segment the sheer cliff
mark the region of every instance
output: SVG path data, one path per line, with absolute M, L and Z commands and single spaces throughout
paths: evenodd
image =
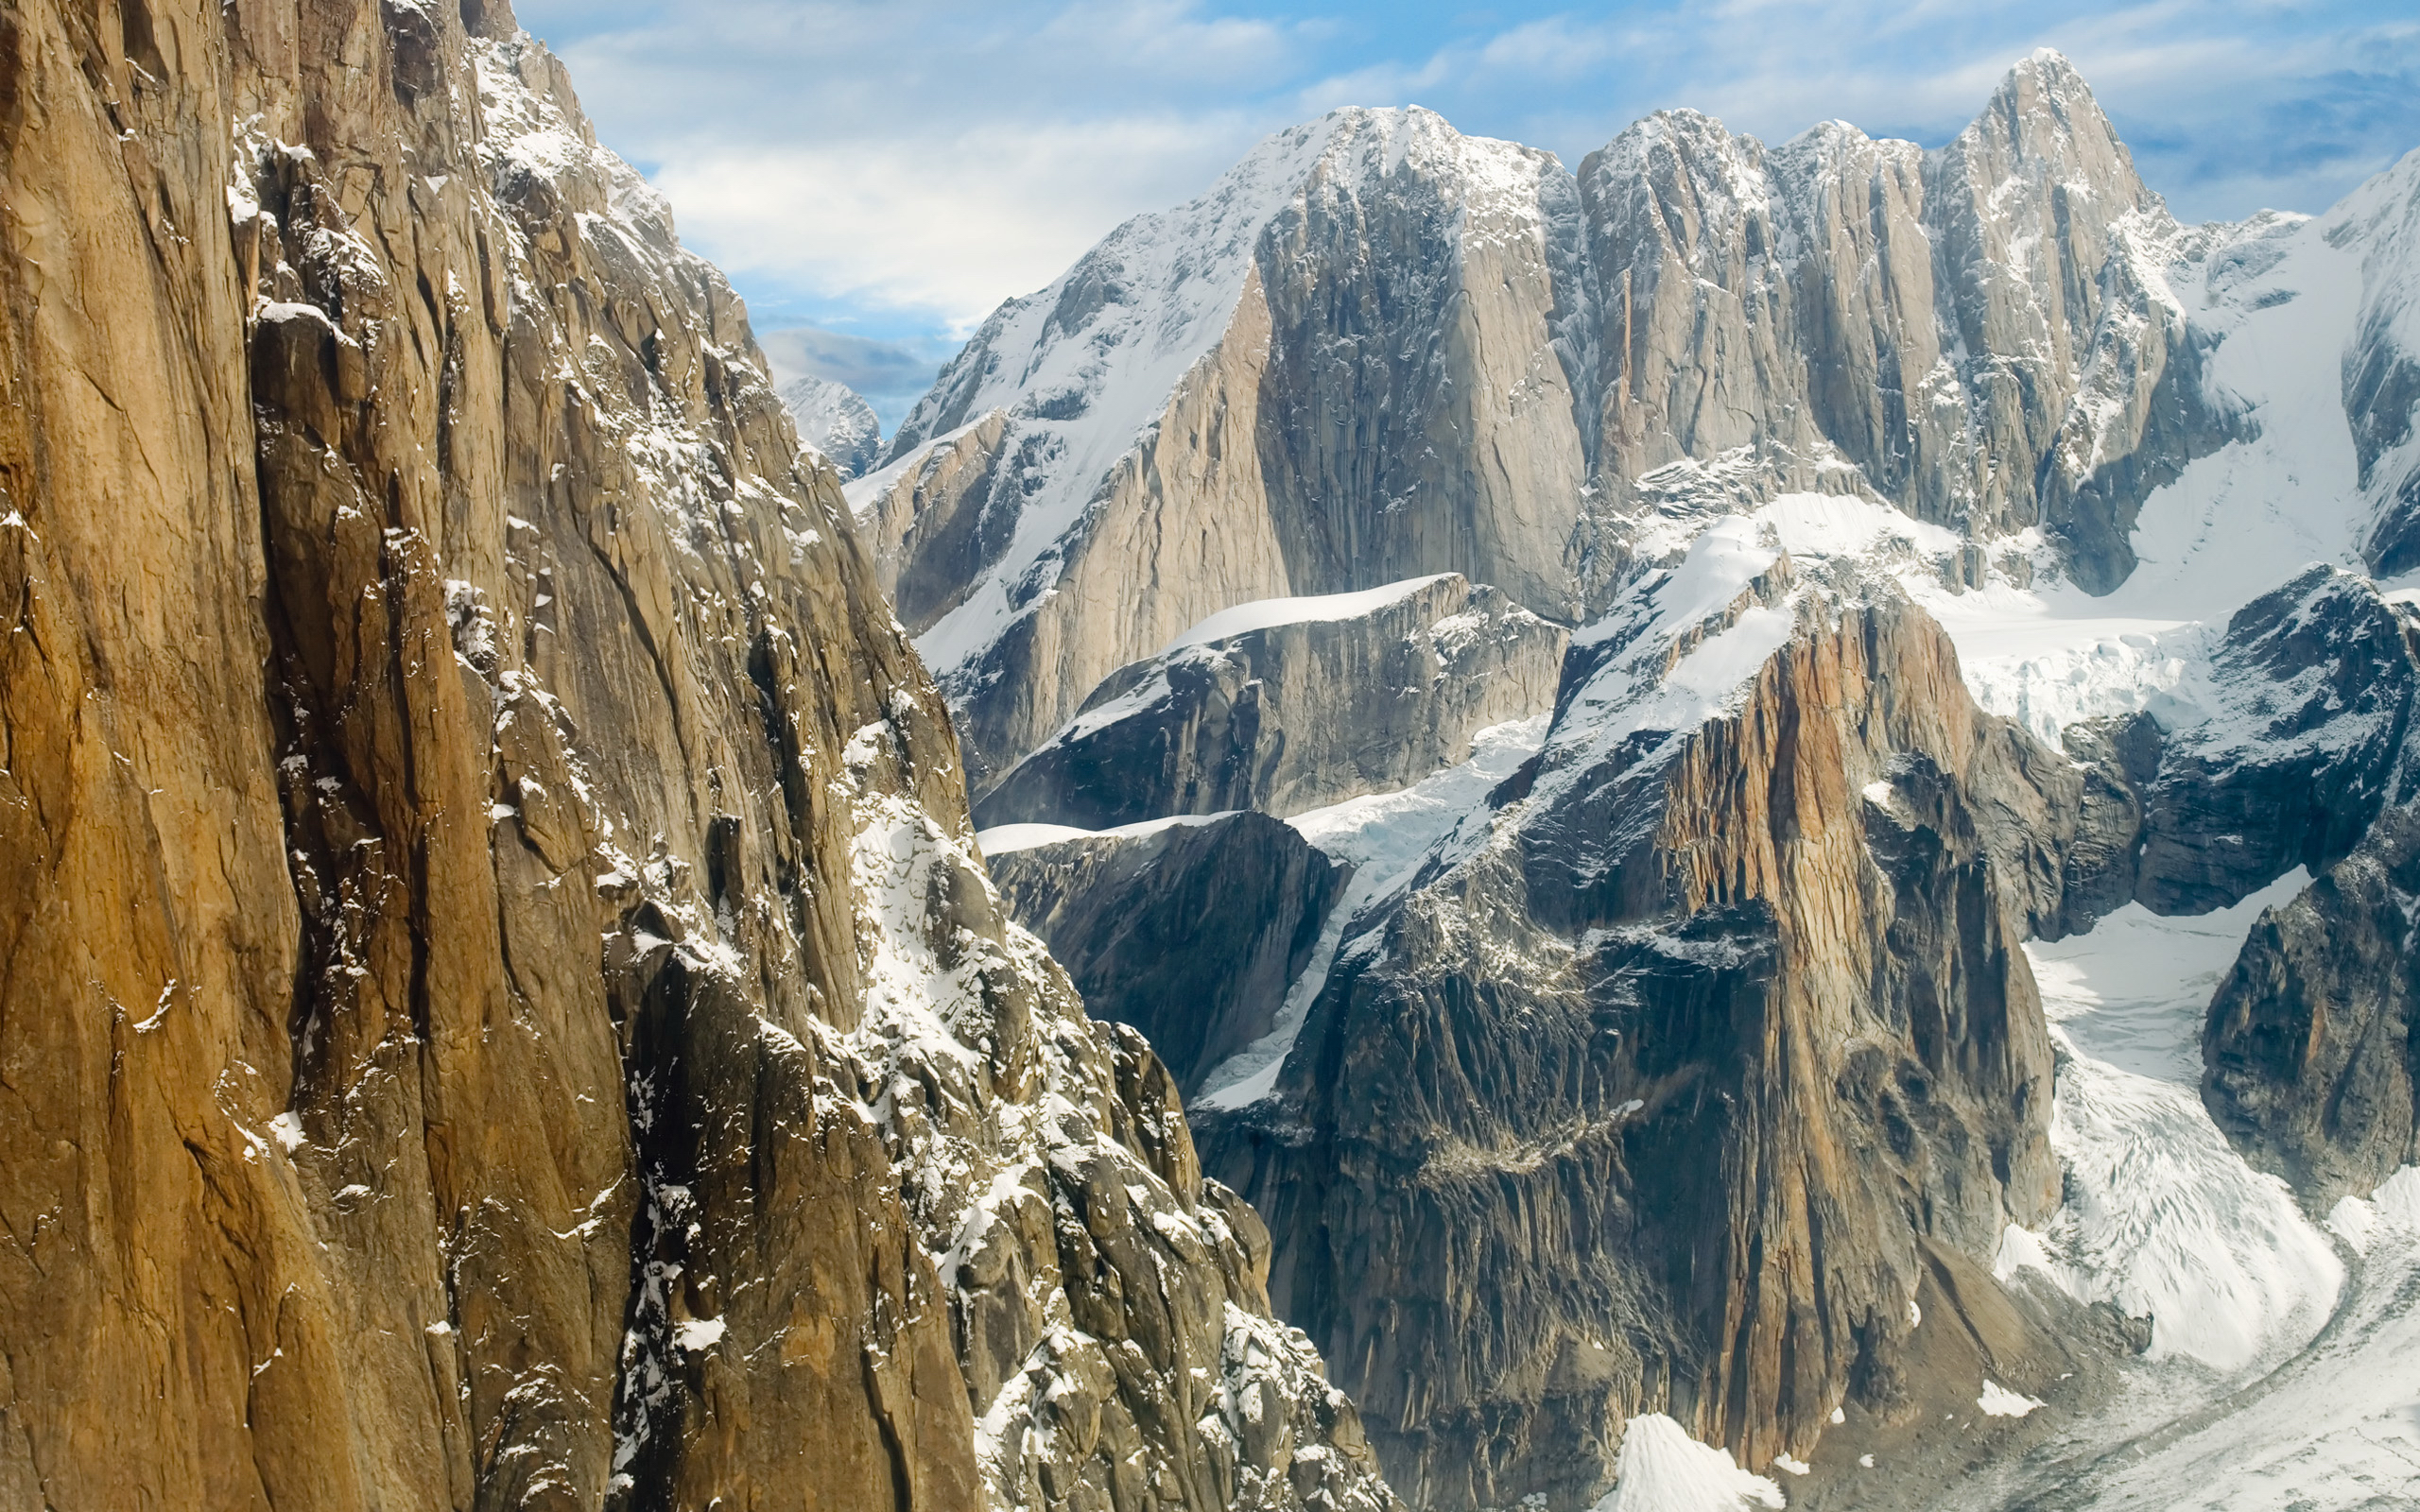
M 948 714 L 884 598 L 828 467 L 800 446 L 729 286 L 678 245 L 666 205 L 590 136 L 564 74 L 500 3 L 21 5 L 0 17 L 8 318 L 0 332 L 0 566 L 12 630 L 0 649 L 0 1501 L 34 1506 L 1387 1506 L 1356 1416 L 1302 1336 L 1270 1319 L 1259 1219 L 1200 1171 L 1169 1075 L 1137 1035 L 1089 1020 L 1063 971 L 1005 915 L 978 860 Z
M 1049 288 L 1001 307 L 897 432 L 888 467 L 850 490 L 905 619 L 959 715 L 977 796 L 1065 721 L 1114 668 L 1150 654 L 1196 620 L 1245 599 L 1359 591 L 1429 573 L 1457 572 L 1564 624 L 1606 608 L 1669 524 L 1808 490 L 1873 499 L 1949 529 L 1945 572 L 2029 576 L 2039 564 L 2101 593 L 2126 578 L 2134 513 L 2149 491 L 2245 429 L 2239 409 L 2201 381 L 2202 346 L 2162 270 L 2208 240 L 2168 215 L 2072 67 L 2045 52 L 2013 69 L 1973 127 L 1931 153 L 1831 122 L 1774 148 L 1688 111 L 1643 120 L 1569 173 L 1545 153 L 1461 135 L 1429 112 L 1344 111 L 1271 139 L 1199 201 L 1125 225 Z

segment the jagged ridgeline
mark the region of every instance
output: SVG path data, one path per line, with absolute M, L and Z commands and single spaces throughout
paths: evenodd
M 953 708 L 993 876 L 1101 1013 L 1145 1028 L 1179 1076 L 1204 1162 L 1269 1219 L 1276 1313 L 1305 1330 L 1357 1401 L 1394 1490 L 1421 1507 L 1499 1508 L 1667 1505 L 1627 1480 L 1716 1445 L 1806 1506 L 2027 1505 L 2012 1464 L 2136 1365 L 2185 1357 L 2224 1381 L 2308 1342 L 2343 1280 L 2332 1242 L 2253 1167 L 2285 1173 L 2311 1216 L 2386 1182 L 2415 1154 L 2409 933 L 2417 611 L 2396 583 L 2415 558 L 2418 157 L 2325 215 L 2182 227 L 2150 189 L 2076 71 L 2048 51 L 2017 63 L 1966 130 L 1931 151 L 1830 122 L 1772 147 L 1688 111 L 1656 114 L 1568 171 L 1543 151 L 1462 136 L 1425 111 L 1342 111 L 1269 139 L 1197 201 L 1121 226 L 1051 286 L 994 314 L 847 496 L 877 573 Z M 2054 1026 L 2028 952 L 2230 909 L 2314 877 L 2291 907 L 2207 928 L 2243 956 L 2223 982 L 2158 982 L 2125 1047 L 2093 1039 L 2072 974 Z M 2256 1306 L 2228 1278 L 2313 1276 L 2309 1324 L 2282 1280 Z M 2100 1468 L 2038 1469 L 2076 1507 Z
M 591 136 L 562 70 L 496 0 L 35 4 L 0 12 L 0 219 L 8 232 L 0 426 L 0 1505 L 65 1508 L 1390 1506 L 1351 1406 L 1266 1301 L 1267 1234 L 1250 1208 L 1201 1174 L 1169 1076 L 1137 1034 L 1089 1020 L 1063 972 L 1004 915 L 975 851 L 951 723 L 856 544 L 833 472 L 800 446 L 728 284 L 678 245 L 666 205 Z

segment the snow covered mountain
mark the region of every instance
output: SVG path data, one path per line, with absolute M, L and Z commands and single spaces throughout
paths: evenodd
M 798 430 L 800 438 L 830 459 L 843 479 L 855 478 L 877 463 L 882 450 L 879 420 L 865 400 L 846 386 L 813 374 L 801 374 L 781 383 L 776 391 Z
M 2185 228 L 2169 216 L 2066 61 L 2041 53 L 2014 67 L 1969 130 L 1932 153 L 1831 123 L 1772 148 L 1686 112 L 1643 121 L 1567 175 L 1540 153 L 1461 137 L 1423 112 L 1344 112 L 1272 140 L 1199 202 L 1123 228 L 1049 290 L 1004 307 L 947 371 L 849 502 L 952 706 L 1008 894 L 1087 982 L 1149 940 L 1215 1036 L 1101 1001 L 1185 1038 L 1202 1159 L 1270 1220 L 1272 1299 L 1360 1401 L 1394 1487 L 1420 1506 L 1584 1505 L 1685 1432 L 1809 1507 L 2109 1505 L 2147 1485 L 2131 1461 L 2187 1435 L 2325 1505 L 2415 1435 L 2373 1412 L 2295 1422 L 2257 1404 L 2348 1358 L 2341 1319 L 2407 1331 L 2414 1091 L 2406 1048 L 2420 1000 L 2405 971 L 2420 636 L 2420 155 L 2321 215 Z M 1445 572 L 1572 628 L 1557 686 L 1373 785 L 1353 736 L 1454 696 L 1450 666 L 1356 688 L 1201 656 L 1226 624 L 1302 627 L 1324 664 L 1376 668 L 1434 627 L 1380 611 Z M 1222 771 L 1234 751 L 1283 754 L 1292 791 L 1351 794 L 1308 811 Z M 1262 807 L 1350 874 L 1337 875 L 1203 809 Z M 1230 947 L 1288 981 L 1236 994 L 1217 980 Z
M 1361 590 L 1426 573 L 1456 571 L 1564 622 L 1603 607 L 1632 569 L 1643 522 L 1813 490 L 1883 500 L 1963 538 L 1970 577 L 2002 557 L 2104 589 L 2124 576 L 2131 513 L 2148 488 L 2235 432 L 2236 416 L 2193 380 L 2199 353 L 2146 274 L 2192 243 L 2146 188 L 2074 71 L 2048 53 L 2016 68 L 1973 128 L 1934 154 L 1830 123 L 1773 150 L 1685 111 L 1643 121 L 1569 174 L 1545 153 L 1461 135 L 1429 112 L 1343 111 L 1270 141 L 1194 204 L 1125 225 L 1050 288 L 1000 309 L 901 427 L 885 468 L 850 490 L 890 585 L 937 576 L 947 592 L 916 594 L 907 622 L 957 707 L 979 792 L 1064 720 L 1102 677 L 1229 602 Z

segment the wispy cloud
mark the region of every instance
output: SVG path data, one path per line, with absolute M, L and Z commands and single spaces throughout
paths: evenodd
M 2263 204 L 2317 211 L 2420 140 L 2420 18 L 2369 0 L 1661 0 L 1518 14 L 1469 10 L 1455 0 L 1338 0 L 1302 10 L 1253 0 L 519 0 L 522 19 L 564 52 L 605 140 L 646 168 L 672 198 L 687 239 L 731 270 L 764 325 L 805 322 L 884 337 L 960 335 L 1002 299 L 1041 286 L 1127 215 L 1192 198 L 1260 135 L 1341 104 L 1428 104 L 1469 132 L 1524 140 L 1576 161 L 1652 109 L 1690 105 L 1771 140 L 1833 117 L 1936 145 L 1969 120 L 2011 61 L 2042 44 L 2073 58 L 2134 146 L 2144 176 L 2187 217 L 2239 216 Z

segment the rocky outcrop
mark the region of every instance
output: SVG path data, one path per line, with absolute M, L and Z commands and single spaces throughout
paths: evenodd
M 1272 1300 L 1323 1345 L 1340 1382 L 1358 1393 L 1390 1478 L 1418 1505 L 1586 1504 L 1611 1476 L 1614 1424 L 1660 1410 L 1750 1466 L 1806 1451 L 1844 1401 L 1887 1417 L 1915 1411 L 1901 1372 L 1926 1244 L 1987 1256 L 2006 1223 L 2039 1216 L 2057 1201 L 2058 1171 L 2048 1145 L 2050 1048 L 2018 940 L 2026 906 L 1995 865 L 1977 814 L 2006 727 L 1975 712 L 1939 629 L 1905 605 L 1832 608 L 1751 558 L 1726 591 L 1702 592 L 1717 541 L 1579 637 L 1595 669 L 1564 696 L 1542 755 L 1438 852 L 1409 890 L 1355 922 L 1269 1099 L 1197 1119 L 1206 1164 L 1254 1199 L 1272 1225 Z
M 1342 112 L 1269 140 L 1200 201 L 1123 226 L 1051 287 L 997 311 L 893 438 L 892 467 L 851 494 L 897 565 L 904 616 L 951 699 L 980 788 L 1060 730 L 1102 681 L 1212 612 L 1255 598 L 1342 593 L 1440 571 L 1492 584 L 1544 617 L 1567 623 L 1611 604 L 1673 526 L 1806 490 L 1882 500 L 1968 539 L 1965 579 L 1979 584 L 1996 558 L 2030 573 L 2031 544 L 2047 537 L 2076 581 L 2106 593 L 2134 566 L 2129 532 L 2144 496 L 2252 425 L 2203 372 L 2208 341 L 2169 283 L 2211 254 L 2218 232 L 2180 229 L 2150 190 L 2075 70 L 2047 52 L 2013 69 L 1974 126 L 1934 153 L 1831 122 L 1773 148 L 1688 111 L 1651 116 L 1567 173 L 1545 153 L 1461 136 L 1427 112 Z
M 2082 764 L 2085 786 L 2071 839 L 2055 832 L 2071 897 L 2061 934 L 2135 898 L 2161 914 L 2195 914 L 2231 905 L 2299 866 L 2321 870 L 2351 851 L 2385 807 L 2413 798 L 2417 780 L 2406 752 L 2420 674 L 2420 614 L 2387 599 L 2368 578 L 2316 565 L 2235 613 L 2196 681 L 2162 698 L 2153 712 L 2071 726 L 2064 737 L 2068 753 Z
M 843 479 L 854 478 L 876 466 L 882 452 L 879 419 L 864 399 L 847 387 L 814 374 L 803 374 L 780 385 L 777 391 L 802 439 L 824 455 Z
M 898 568 L 904 616 L 948 689 L 978 787 L 1063 726 L 1100 681 L 1219 610 L 1251 600 L 1349 592 L 1446 571 L 1492 584 L 1549 618 L 1572 615 L 1564 549 L 1586 481 L 1557 333 L 1571 315 L 1556 295 L 1575 249 L 1576 201 L 1568 176 L 1543 151 L 1461 136 L 1430 112 L 1416 110 L 1340 112 L 1270 139 L 1199 201 L 1124 225 L 1048 289 L 1002 306 L 950 366 L 893 438 L 893 466 L 851 490 L 862 519 L 905 516 L 891 495 L 928 449 L 965 453 L 969 427 L 999 409 L 1005 433 L 982 448 L 990 476 L 956 461 L 970 500 L 939 515 L 966 524 L 924 532 Z M 926 601 L 904 585 L 925 571 L 948 591 Z
M 2420 413 L 2420 152 L 2362 186 L 2332 214 L 2331 242 L 2360 247 L 2362 297 L 2351 345 L 2342 357 L 2342 399 L 2357 452 L 2361 493 L 2371 506 L 2372 518 L 2364 555 L 2377 575 L 2395 577 L 2420 568 L 2420 434 L 2414 427 Z
M 2420 905 L 2420 812 L 2405 806 L 2382 816 L 2361 845 L 2289 904 L 2265 913 L 2211 1005 L 2204 1035 L 2204 1102 L 2232 1142 L 2260 1167 L 2286 1177 L 2308 1208 L 2323 1214 L 2342 1195 L 2365 1196 L 2402 1165 L 2420 1163 L 2420 955 L 2413 951 L 2413 914 Z
M 1550 708 L 1568 635 L 1486 587 L 1448 575 L 1351 595 L 1240 605 L 1197 626 L 1162 654 L 1121 669 L 1105 679 L 1064 729 L 977 799 L 979 823 L 1046 822 L 1101 829 L 1166 816 L 1252 809 L 1284 816 L 1365 794 L 1395 790 L 1468 758 L 1477 732 Z
M 1188 1099 L 1211 1068 L 1270 1030 L 1351 871 L 1309 847 L 1291 828 L 1262 814 L 1246 812 L 1150 828 L 1147 833 L 1072 837 L 988 855 L 991 871 L 1013 917 L 1039 935 L 1068 971 L 1093 1016 L 1130 1025 L 1143 1033 Z
M 2203 400 L 2195 349 L 2159 272 L 2181 236 L 2075 72 L 2054 54 L 2038 54 L 2012 71 L 1976 123 L 1937 154 L 1829 122 L 1775 149 L 1692 112 L 1659 112 L 1584 161 L 1578 172 L 1600 323 L 1597 471 L 1620 513 L 1650 475 L 1671 465 L 1727 463 L 1731 477 L 1702 481 L 1766 498 L 1780 490 L 1872 491 L 1924 520 L 1960 526 L 1979 540 L 2044 524 L 2070 540 L 2069 564 L 2087 587 L 2105 593 L 2134 565 L 2124 539 L 2142 496 L 2233 432 L 2227 411 Z
M 16 8 L 0 26 L 9 285 L 0 335 L 0 574 L 16 632 L 0 644 L 0 1053 L 11 1110 L 0 1123 L 0 1501 L 42 1506 L 1383 1506 L 1353 1409 L 1266 1306 L 1258 1220 L 1198 1170 L 1168 1074 L 1135 1035 L 1087 1020 L 1065 975 L 1004 915 L 979 867 L 946 712 L 880 594 L 830 472 L 799 447 L 728 285 L 678 246 L 663 202 L 589 136 L 561 65 L 516 28 L 507 5 L 235 4 Z
M 995 411 L 939 443 L 862 481 L 851 493 L 858 532 L 872 551 L 879 581 L 911 633 L 920 633 L 959 604 L 1007 545 L 1014 528 L 1014 511 L 994 511 L 989 495 L 998 473 L 1007 419 Z

